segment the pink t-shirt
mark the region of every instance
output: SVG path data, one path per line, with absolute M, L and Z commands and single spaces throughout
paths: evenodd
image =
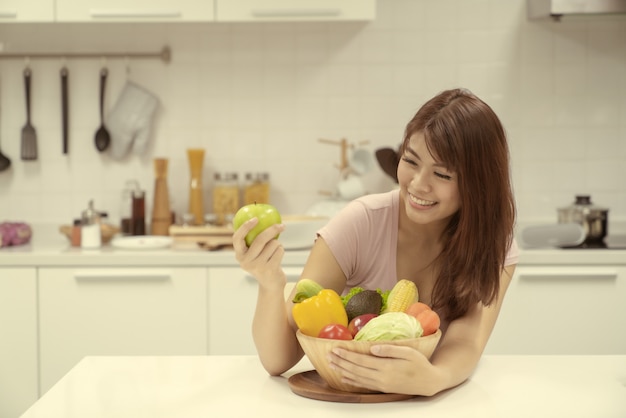
M 394 190 L 389 192 L 364 196 L 351 202 L 328 222 L 318 233 L 325 240 L 347 278 L 346 290 L 358 286 L 370 289 L 391 289 L 397 281 L 396 266 L 396 250 L 398 231 L 399 201 L 399 190 Z M 517 264 L 519 256 L 519 250 L 514 240 L 505 259 L 505 266 Z

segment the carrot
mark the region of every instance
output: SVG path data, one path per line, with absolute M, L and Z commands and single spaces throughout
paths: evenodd
M 423 311 L 416 316 L 416 318 L 420 323 L 423 329 L 423 336 L 430 335 L 434 333 L 439 329 L 440 325 L 440 318 L 438 314 L 434 311 L 429 309 Z
M 422 302 L 414 302 L 406 309 L 405 313 L 406 313 L 415 317 L 425 310 L 430 310 L 431 308 L 426 304 Z

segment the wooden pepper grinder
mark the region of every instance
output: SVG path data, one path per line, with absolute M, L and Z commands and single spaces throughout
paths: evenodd
M 169 235 L 169 228 L 171 224 L 171 215 L 167 180 L 168 160 L 164 158 L 156 158 L 154 161 L 155 179 L 154 200 L 152 209 L 151 228 L 151 234 L 165 236 Z

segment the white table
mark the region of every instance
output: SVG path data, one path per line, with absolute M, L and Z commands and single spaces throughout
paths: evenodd
M 398 416 L 413 417 L 582 417 L 587 418 L 626 417 L 626 355 L 614 356 L 484 356 L 470 380 L 458 387 L 430 398 L 419 397 L 397 402 L 359 404 L 320 401 L 299 396 L 291 391 L 286 377 L 298 372 L 312 369 L 306 358 L 283 377 L 271 377 L 263 370 L 256 356 L 143 357 L 86 357 L 29 409 L 21 418 L 124 417 L 140 418 L 234 417 L 263 416 L 292 418 L 319 417 L 329 418 Z

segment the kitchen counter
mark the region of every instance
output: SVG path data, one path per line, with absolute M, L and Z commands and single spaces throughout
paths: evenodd
M 30 243 L 26 245 L 0 248 L 0 267 L 21 267 L 63 266 L 82 267 L 107 266 L 151 266 L 155 267 L 170 266 L 183 266 L 187 267 L 200 266 L 238 266 L 231 248 L 218 251 L 188 248 L 140 249 L 121 249 L 113 247 L 109 242 L 98 249 L 88 250 L 70 246 L 67 238 L 58 231 L 58 226 L 46 225 L 33 226 L 33 235 Z M 309 251 L 287 251 L 283 259 L 285 265 L 304 265 Z
M 0 267 L 41 266 L 156 266 L 238 266 L 232 250 L 209 251 L 198 249 L 131 250 L 114 248 L 110 244 L 96 250 L 85 250 L 69 246 L 68 240 L 58 230 L 58 226 L 42 225 L 33 228 L 33 238 L 28 245 L 4 248 L 0 249 Z M 626 249 L 613 250 L 601 249 L 525 249 L 521 248 L 520 264 L 549 265 L 626 265 Z M 310 252 L 306 251 L 286 251 L 283 265 L 304 265 Z
M 626 356 L 484 356 L 472 377 L 462 385 L 430 398 L 418 397 L 403 401 L 363 404 L 328 402 L 302 397 L 291 392 L 287 376 L 313 368 L 305 358 L 283 377 L 270 377 L 262 368 L 256 356 L 140 357 L 86 357 L 23 414 L 22 418 L 88 417 L 93 418 L 142 417 L 159 418 L 271 416 L 276 418 L 345 417 L 415 416 L 420 417 L 572 417 L 616 418 L 626 416 Z

